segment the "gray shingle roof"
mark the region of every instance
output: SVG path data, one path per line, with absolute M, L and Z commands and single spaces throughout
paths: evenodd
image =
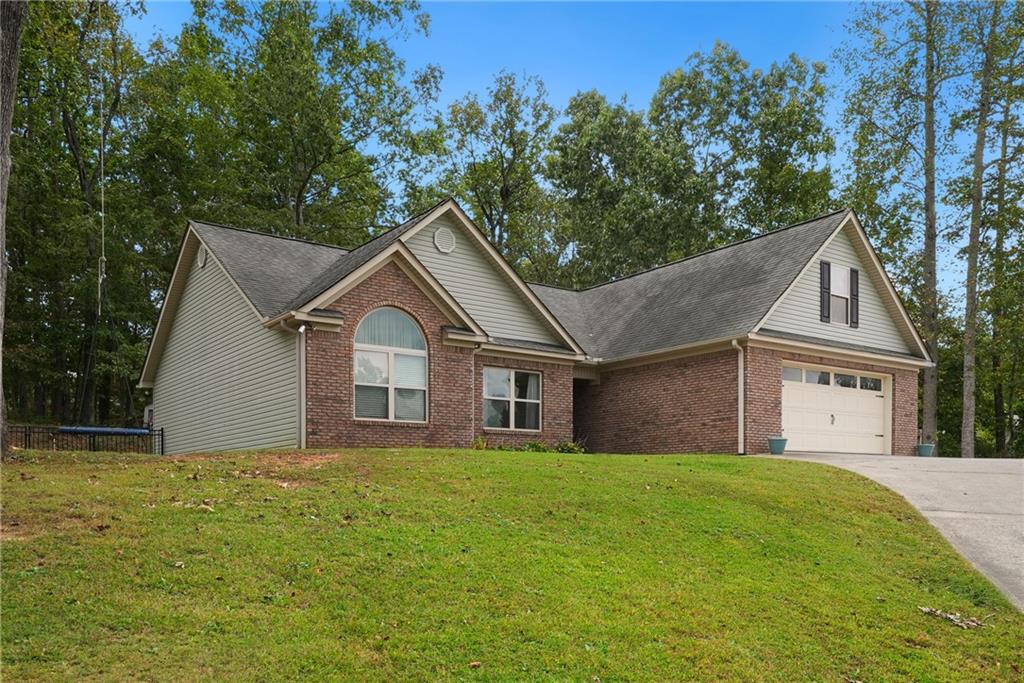
M 271 317 L 283 311 L 309 284 L 312 276 L 323 272 L 349 252 L 339 247 L 191 220 L 192 227 L 261 315 Z
M 306 304 L 392 244 L 423 217 L 441 205 L 442 201 L 402 224 L 350 251 L 335 246 L 220 225 L 191 221 L 192 226 L 260 313 L 266 317 L 273 317 Z
M 740 242 L 594 287 L 577 291 L 531 284 L 538 296 L 590 355 L 608 360 L 705 341 L 746 334 L 751 331 L 798 275 L 814 254 L 848 215 L 849 210 L 842 210 Z
M 313 277 L 308 283 L 290 302 L 282 312 L 300 307 L 314 299 L 399 239 L 402 235 L 417 224 L 423 217 L 448 200 L 444 200 L 398 226 L 343 255 L 327 268 Z

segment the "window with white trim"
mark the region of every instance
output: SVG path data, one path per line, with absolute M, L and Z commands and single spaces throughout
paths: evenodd
M 354 414 L 356 418 L 414 422 L 425 422 L 427 418 L 427 348 L 424 336 L 418 324 L 407 314 L 396 308 L 384 307 L 375 310 L 365 316 L 356 329 L 353 366 L 355 405 Z
M 539 431 L 541 427 L 541 374 L 536 372 L 489 367 L 485 367 L 483 373 L 484 427 L 494 429 L 510 429 L 530 431 Z
M 831 263 L 831 281 L 830 306 L 831 322 L 845 325 L 849 323 L 850 281 L 850 268 Z

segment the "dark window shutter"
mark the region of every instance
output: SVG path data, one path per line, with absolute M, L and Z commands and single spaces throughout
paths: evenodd
M 859 325 L 859 272 L 855 269 L 850 269 L 850 281 L 849 285 L 850 299 L 849 323 L 851 328 L 857 328 Z
M 822 322 L 830 322 L 830 263 L 825 261 L 820 261 L 820 318 Z

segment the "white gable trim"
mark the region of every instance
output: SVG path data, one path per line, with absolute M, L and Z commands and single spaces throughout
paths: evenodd
M 903 335 L 914 342 L 915 347 L 925 361 L 930 364 L 930 357 L 926 347 L 883 267 L 864 230 L 853 211 L 849 211 L 844 218 L 808 261 L 796 277 L 777 299 L 751 331 L 751 335 L 759 332 L 777 309 L 810 269 L 818 262 L 822 254 L 840 232 L 848 226 L 852 226 L 862 250 L 870 256 L 870 262 L 874 275 L 873 280 L 883 282 L 889 303 L 887 310 L 895 309 L 899 314 L 897 319 L 902 322 Z
M 431 300 L 453 323 L 463 326 L 480 335 L 485 335 L 484 331 L 456 300 L 444 288 L 401 241 L 396 241 L 320 295 L 297 310 L 288 312 L 264 323 L 269 326 L 289 317 L 294 317 L 297 313 L 308 314 L 315 309 L 324 307 L 339 298 L 365 280 L 389 262 L 394 262 Z
M 584 355 L 584 350 L 576 342 L 571 335 L 508 263 L 455 201 L 450 199 L 441 204 L 406 232 L 399 239 L 404 243 L 424 227 L 445 213 L 450 211 L 466 229 L 467 233 L 472 237 L 518 292 L 540 315 L 549 328 L 557 337 L 577 354 Z
M 206 249 L 208 257 L 218 267 L 249 307 L 259 321 L 263 322 L 267 319 L 260 314 L 251 301 L 217 257 L 215 253 L 202 239 L 189 221 L 170 280 L 167 287 L 158 320 L 153 332 L 140 378 L 137 387 L 142 388 L 152 388 L 160 358 L 165 348 L 189 273 L 200 246 Z

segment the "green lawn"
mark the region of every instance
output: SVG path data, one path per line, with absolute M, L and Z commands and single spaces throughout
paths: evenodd
M 2 680 L 89 678 L 175 680 L 261 679 L 672 680 L 969 681 L 1022 679 L 1024 619 L 914 511 L 894 494 L 856 475 L 809 463 L 721 456 L 607 456 L 435 450 L 383 450 L 293 454 L 264 452 L 207 457 L 165 458 L 102 454 L 19 453 L 3 465 Z M 966 631 L 918 609 L 930 607 L 984 619 L 985 627 Z

